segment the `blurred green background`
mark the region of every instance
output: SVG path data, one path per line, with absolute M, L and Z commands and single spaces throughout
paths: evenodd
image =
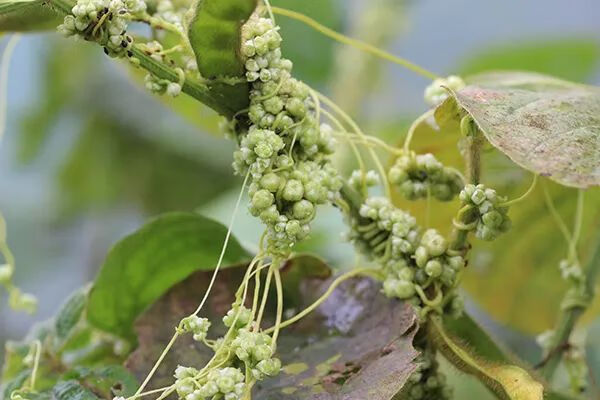
M 7 129 L 0 151 L 0 208 L 8 221 L 9 243 L 17 257 L 16 283 L 40 298 L 39 312 L 31 318 L 6 309 L 4 294 L 0 294 L 0 341 L 21 338 L 35 322 L 50 317 L 70 292 L 93 278 L 109 246 L 141 224 L 149 216 L 172 210 L 198 210 L 227 224 L 240 184 L 230 168 L 233 143 L 219 136 L 217 115 L 184 97 L 173 100 L 157 98 L 142 90 L 139 75 L 105 57 L 99 47 L 60 38 L 55 34 L 26 34 L 14 52 L 9 76 Z M 592 84 L 600 84 L 600 2 L 592 0 L 572 2 L 553 0 L 482 2 L 473 0 L 421 1 L 383 0 L 280 0 L 273 3 L 304 12 L 328 26 L 387 49 L 440 74 L 468 74 L 491 69 L 526 69 Z M 525 358 L 534 361 L 540 357 L 533 336 L 551 327 L 565 286 L 558 272 L 558 262 L 567 250 L 537 191 L 527 205 L 514 210 L 515 228 L 509 236 L 476 251 L 466 281 L 467 306 L 494 335 Z M 395 144 L 401 140 L 410 121 L 427 109 L 421 94 L 428 81 L 412 73 L 334 43 L 299 24 L 279 17 L 283 31 L 285 55 L 294 61 L 296 75 L 333 96 L 340 105 L 358 119 L 367 132 Z M 319 252 L 337 268 L 348 267 L 353 261 L 352 248 L 336 239 L 345 228 L 335 210 L 323 210 L 315 224 L 315 233 L 304 247 Z M 496 154 L 489 154 L 485 177 L 511 193 L 522 191 L 531 177 Z M 600 193 L 592 189 L 586 198 L 586 219 L 580 249 L 584 259 L 592 233 L 600 227 Z M 441 138 L 430 132 L 416 139 L 415 146 L 456 161 L 456 138 Z M 600 320 L 595 319 L 597 307 L 586 318 L 590 364 L 600 380 Z M 260 225 L 246 211 L 241 212 L 232 231 L 250 247 L 258 240 Z M 572 215 L 575 193 L 552 185 L 552 194 L 569 222 Z M 460 381 L 455 398 L 485 398 L 479 385 L 452 373 L 451 378 Z M 439 205 L 439 216 L 451 215 L 455 208 Z M 350 158 L 341 151 L 339 163 L 348 167 Z M 408 206 L 418 215 L 423 211 L 417 206 Z

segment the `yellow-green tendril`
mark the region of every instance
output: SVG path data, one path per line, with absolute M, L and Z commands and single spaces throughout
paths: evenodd
M 337 32 L 327 27 L 322 25 L 313 19 L 303 14 L 290 10 L 277 7 L 271 7 L 273 13 L 285 16 L 299 21 L 307 25 L 326 36 L 341 43 L 352 46 L 360 50 L 386 60 L 402 66 L 422 76 L 432 80 L 439 78 L 437 75 L 403 58 L 391 54 L 374 46 L 356 39 L 351 38 Z
M 377 272 L 371 268 L 360 268 L 348 272 L 340 276 L 333 281 L 325 293 L 309 306 L 305 309 L 293 317 L 283 322 L 279 325 L 278 329 L 282 329 L 300 320 L 304 317 L 309 314 L 322 304 L 333 292 L 339 285 L 345 281 L 358 275 L 369 275 L 374 274 Z M 264 331 L 266 333 L 270 333 L 276 331 L 276 325 Z
M 532 182 L 530 186 L 524 194 L 519 197 L 509 201 L 500 204 L 501 207 L 505 207 L 513 205 L 520 202 L 525 199 L 532 193 L 535 188 L 537 183 L 538 175 L 534 173 Z

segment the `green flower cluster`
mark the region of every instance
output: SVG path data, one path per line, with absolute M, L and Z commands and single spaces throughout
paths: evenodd
M 458 272 L 465 266 L 465 258 L 450 251 L 446 239 L 433 229 L 426 230 L 422 235 L 414 217 L 392 205 L 387 198 L 369 197 L 359 210 L 359 216 L 351 219 L 351 230 L 349 238 L 361 252 L 373 259 L 383 267 L 384 276 L 383 291 L 386 296 L 406 300 L 425 313 L 434 310 L 442 313 L 442 298 L 450 296 L 448 302 L 451 314 L 462 312 L 460 298 L 452 293 L 457 281 Z M 424 296 L 430 287 L 435 292 L 433 300 Z
M 229 367 L 217 368 L 210 371 L 204 377 L 199 380 L 195 377 L 202 376 L 195 368 L 179 366 L 175 372 L 175 388 L 180 399 L 191 400 L 207 400 L 211 399 L 238 400 L 242 399 L 246 388 L 244 372 L 237 368 Z
M 269 335 L 259 332 L 252 332 L 247 329 L 240 329 L 237 336 L 231 344 L 231 348 L 235 353 L 238 359 L 244 362 L 247 368 L 251 368 L 251 374 L 257 380 L 261 380 L 268 376 L 275 376 L 279 374 L 281 367 L 281 361 L 277 358 L 273 357 L 272 339 Z
M 318 122 L 315 103 L 307 86 L 291 76 L 292 62 L 281 57 L 281 37 L 271 20 L 253 15 L 242 28 L 242 54 L 246 58 L 245 65 L 247 81 L 252 82 L 248 115 L 251 123 L 249 130 L 239 136 L 239 148 L 234 154 L 233 169 L 240 175 L 250 174 L 251 180 L 249 191 L 251 200 L 250 211 L 267 225 L 267 244 L 271 251 L 289 251 L 290 247 L 307 236 L 310 230 L 310 222 L 314 219 L 316 206 L 336 199 L 342 183 L 336 170 L 331 166 L 329 158 L 335 147 L 331 128 Z
M 486 187 L 482 184 L 475 185 L 469 184 L 460 192 L 459 198 L 463 207 L 457 219 L 460 227 L 466 230 L 474 230 L 477 238 L 488 241 L 494 240 L 501 234 L 509 230 L 511 226 L 511 221 L 507 214 L 509 208 L 501 205 L 506 199 L 497 195 L 496 191 Z
M 452 398 L 452 389 L 446 382 L 446 377 L 439 370 L 439 365 L 435 358 L 435 352 L 431 349 L 427 347 L 425 348 L 416 348 L 421 352 L 414 362 L 418 364 L 417 370 L 410 376 L 406 386 L 405 393 L 407 394 L 406 398 L 412 400 L 446 400 Z
M 404 154 L 397 158 L 394 165 L 389 169 L 388 176 L 390 183 L 398 186 L 401 193 L 404 197 L 410 200 L 414 200 L 427 197 L 429 194 L 437 199 L 441 201 L 451 201 L 460 191 L 464 185 L 461 175 L 453 169 L 446 167 L 440 162 L 430 153 L 416 155 L 413 151 L 408 154 Z
M 432 106 L 436 106 L 442 103 L 448 96 L 447 88 L 456 91 L 457 91 L 465 87 L 465 82 L 458 76 L 452 75 L 445 78 L 439 78 L 434 80 L 426 89 L 424 94 L 425 102 Z
M 182 319 L 181 326 L 184 332 L 193 334 L 193 339 L 201 342 L 205 340 L 208 331 L 212 323 L 206 318 L 201 318 L 195 315 Z
M 131 50 L 133 39 L 127 32 L 128 23 L 133 17 L 145 14 L 146 10 L 146 3 L 142 0 L 78 0 L 76 5 L 71 9 L 72 15 L 65 16 L 62 24 L 58 26 L 58 31 L 68 37 L 75 36 L 90 41 L 98 42 L 103 47 L 106 54 L 112 57 L 132 56 Z
M 186 400 L 200 400 L 217 399 L 237 400 L 243 398 L 245 391 L 251 389 L 245 376 L 250 376 L 253 380 L 258 381 L 279 374 L 281 367 L 281 361 L 274 357 L 274 344 L 272 338 L 266 333 L 251 330 L 253 316 L 251 310 L 235 303 L 223 318 L 223 323 L 230 330 L 225 336 L 215 340 L 207 340 L 207 334 L 211 324 L 209 320 L 195 315 L 184 318 L 179 325 L 180 332 L 193 334 L 194 340 L 203 342 L 215 351 L 216 357 L 224 361 L 218 363 L 218 368 L 213 367 L 205 371 L 199 371 L 192 367 L 179 366 L 175 372 L 175 387 L 180 398 Z M 236 367 L 243 364 L 245 370 Z

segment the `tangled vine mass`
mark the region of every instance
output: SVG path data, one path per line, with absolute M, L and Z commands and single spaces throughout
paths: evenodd
M 147 70 L 143 85 L 153 93 L 175 97 L 185 93 L 217 93 L 216 98 L 242 87 L 247 108 L 226 111 L 225 131 L 237 146 L 232 157 L 232 172 L 244 180 L 240 196 L 247 192 L 249 213 L 264 225 L 256 255 L 249 264 L 230 307 L 219 322 L 203 317 L 203 307 L 211 291 L 223 259 L 231 230 L 229 226 L 222 253 L 201 304 L 192 314 L 180 320 L 173 337 L 134 395 L 115 400 L 136 400 L 144 395 L 157 394 L 159 399 L 175 396 L 182 400 L 248 400 L 259 382 L 278 376 L 284 368 L 278 352 L 279 331 L 303 318 L 323 302 L 325 295 L 304 311 L 284 312 L 281 269 L 292 258 L 297 244 L 308 238 L 320 208 L 333 207 L 340 211 L 347 229 L 342 238 L 353 245 L 362 267 L 338 279 L 364 274 L 380 280 L 380 292 L 392 302 L 402 301 L 412 307 L 418 327 L 415 334 L 416 366 L 399 395 L 410 400 L 450 400 L 453 394 L 439 365 L 440 346 L 427 329 L 433 321 L 461 318 L 465 308 L 458 289 L 468 263 L 471 237 L 491 242 L 510 230 L 509 207 L 522 199 L 509 200 L 481 181 L 478 162 L 484 134 L 464 108 L 453 112 L 460 119 L 461 149 L 467 161 L 466 175 L 438 160 L 432 153 L 419 154 L 409 147 L 415 129 L 433 115 L 433 108 L 417 120 L 408 132 L 404 147 L 399 150 L 363 133 L 355 122 L 331 100 L 293 75 L 293 64 L 282 52 L 283 37 L 268 1 L 258 5 L 250 1 L 253 10 L 240 20 L 243 6 L 227 0 L 233 6 L 221 15 L 212 0 L 201 1 L 196 9 L 180 2 L 131 0 L 78 0 L 61 11 L 66 14 L 57 31 L 65 36 L 97 43 L 109 57 L 125 59 L 135 67 Z M 215 43 L 237 43 L 234 52 L 241 75 L 204 77 L 198 52 L 187 34 L 198 13 L 204 12 L 210 25 L 225 15 L 229 24 Z M 195 342 L 211 350 L 211 359 L 204 365 L 179 365 L 173 372 L 172 384 L 159 390 L 145 391 L 171 346 L 180 335 L 190 335 Z M 37 300 L 13 286 L 14 260 L 5 242 L 4 220 L 0 217 L 0 250 L 7 263 L 0 266 L 0 284 L 8 288 L 12 307 L 33 312 Z M 399 205 L 417 201 L 443 202 L 444 207 L 455 208 L 455 217 L 446 223 L 447 230 L 432 228 L 428 221 L 421 221 Z M 439 79 L 426 71 L 422 73 L 434 80 L 424 91 L 425 101 L 433 107 L 442 107 L 467 85 L 458 75 Z M 572 245 L 568 258 L 559 266 L 564 278 L 572 284 L 570 308 L 589 302 L 585 276 Z M 335 33 L 291 11 L 279 10 L 284 16 L 293 17 L 342 42 L 381 56 L 381 51 Z M 565 353 L 565 366 L 584 391 L 584 358 L 575 346 Z M 36 368 L 42 350 L 38 347 L 28 356 L 33 375 L 28 386 L 15 387 L 10 400 L 27 400 L 34 391 Z M 336 158 L 339 147 L 347 145 L 352 148 L 358 167 L 348 177 Z M 551 330 L 539 338 L 547 358 L 551 358 L 560 338 Z M 130 25 L 136 23 L 149 25 L 153 38 L 143 40 Z M 274 316 L 266 312 L 273 289 L 276 294 Z M 387 166 L 380 161 L 378 151 L 388 151 L 391 156 Z M 369 171 L 363 155 L 368 154 L 375 169 Z M 226 332 L 215 338 L 216 324 Z

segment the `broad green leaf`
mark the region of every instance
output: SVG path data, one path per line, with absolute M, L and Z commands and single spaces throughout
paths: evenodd
M 70 296 L 60 310 L 55 319 L 54 324 L 55 333 L 59 343 L 64 343 L 73 332 L 74 329 L 81 319 L 87 300 L 87 289 L 84 288 L 77 291 Z
M 492 70 L 516 70 L 533 71 L 569 80 L 583 82 L 589 79 L 594 73 L 600 61 L 600 42 L 596 40 L 575 37 L 569 38 L 552 39 L 536 41 L 519 41 L 518 43 L 502 44 L 494 46 L 486 45 L 485 49 L 476 52 L 462 61 L 457 71 L 463 76 L 467 76 Z
M 471 350 L 461 342 L 447 333 L 440 319 L 432 318 L 427 325 L 428 333 L 442 354 L 454 365 L 461 370 L 478 378 L 501 399 L 512 400 L 542 400 L 544 396 L 544 386 L 537 381 L 522 367 L 496 359 L 488 360 L 477 353 L 477 348 Z M 497 353 L 494 358 L 499 358 Z
M 165 214 L 152 220 L 137 231 L 117 243 L 109 252 L 90 293 L 87 314 L 88 319 L 94 326 L 127 339 L 134 339 L 133 322 L 142 312 L 172 286 L 197 270 L 212 270 L 216 266 L 227 230 L 223 225 L 197 214 L 176 212 Z M 243 262 L 250 257 L 235 239 L 231 238 L 222 265 L 226 266 Z
M 448 117 L 449 104 L 455 102 L 470 114 L 490 143 L 522 167 L 567 186 L 582 188 L 600 185 L 600 88 L 576 84 L 540 74 L 521 72 L 494 72 L 469 78 L 469 86 L 451 95 L 435 113 L 440 124 Z
M 59 25 L 62 19 L 60 15 L 51 8 L 46 1 L 40 0 L 20 0 L 16 1 L 8 0 L 2 0 L 0 3 L 0 32 L 15 32 L 30 31 L 52 29 Z
M 390 400 L 401 388 L 416 365 L 412 362 L 417 353 L 411 344 L 415 331 L 413 310 L 405 304 L 385 298 L 380 292 L 380 284 L 365 278 L 357 278 L 340 285 L 320 307 L 297 323 L 281 330 L 277 348 L 284 367 L 281 375 L 266 380 L 255 386 L 253 398 L 264 400 L 286 399 L 293 400 L 305 399 Z M 152 306 L 136 323 L 140 345 L 127 362 L 127 366 L 139 377 L 144 377 L 161 351 L 161 345 L 173 335 L 172 327 L 183 317 L 193 311 L 207 285 L 209 272 L 197 272 L 173 288 Z M 285 310 L 298 312 L 316 299 L 329 287 L 331 280 L 324 278 L 322 270 L 307 266 L 318 260 L 307 263 L 309 256 L 301 256 L 306 259 L 301 263 L 291 261 L 282 271 Z M 149 388 L 156 388 L 171 384 L 173 371 L 178 364 L 201 368 L 212 355 L 211 351 L 187 335 L 179 338 L 150 383 Z M 210 298 L 201 315 L 213 320 L 209 335 L 212 339 L 226 332 L 220 318 L 229 308 L 244 273 L 244 268 L 229 268 L 219 275 L 216 284 L 219 294 Z M 302 295 L 302 304 L 290 302 L 287 295 L 294 286 Z M 273 324 L 274 307 L 272 303 L 266 314 L 265 328 Z M 292 271 L 300 266 L 304 271 Z
M 99 399 L 94 393 L 75 380 L 70 380 L 68 381 L 63 381 L 56 384 L 52 391 L 53 395 L 53 399 L 58 400 L 95 400 Z
M 202 0 L 197 2 L 194 16 L 189 26 L 188 35 L 197 60 L 198 68 L 203 77 L 208 79 L 229 78 L 240 78 L 245 82 L 233 85 L 228 83 L 213 82 L 209 86 L 211 92 L 220 97 L 221 101 L 228 104 L 227 109 L 233 110 L 234 113 L 247 107 L 249 100 L 249 85 L 245 80 L 245 68 L 240 56 L 240 32 L 241 26 L 250 16 L 254 11 L 257 5 L 257 0 Z

